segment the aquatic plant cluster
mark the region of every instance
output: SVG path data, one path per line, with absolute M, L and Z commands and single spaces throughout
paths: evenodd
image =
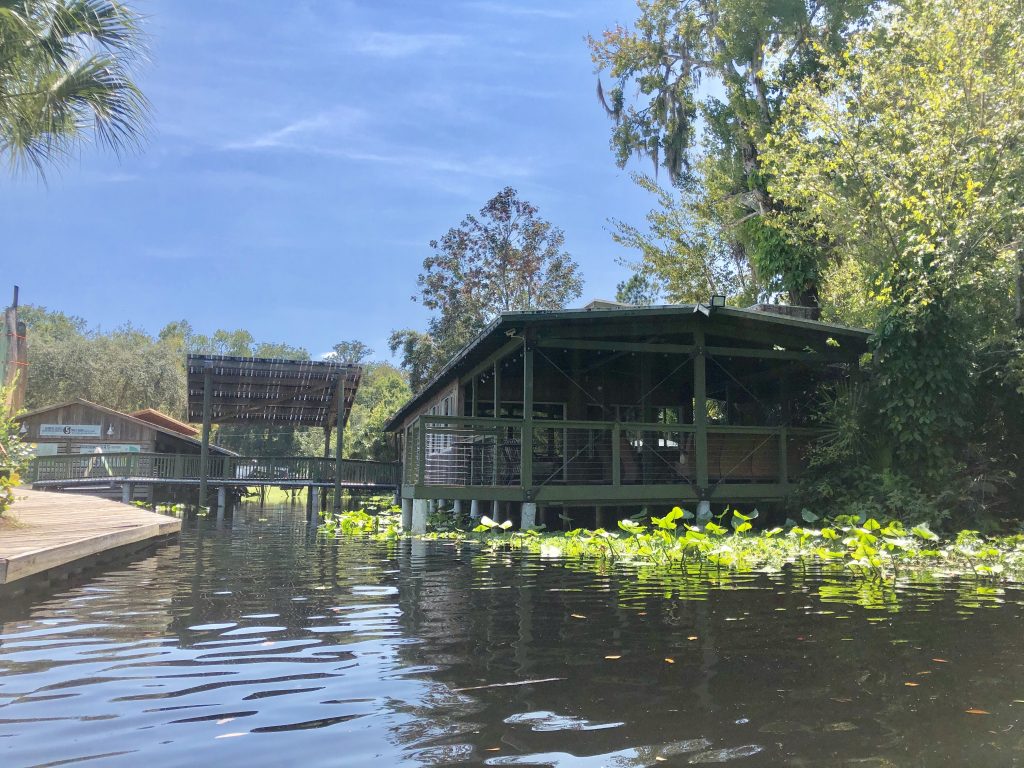
M 960 531 L 953 539 L 943 540 L 924 523 L 908 528 L 898 521 L 884 522 L 844 515 L 825 522 L 805 509 L 802 524 L 787 520 L 787 526 L 755 531 L 756 511 L 748 515 L 732 510 L 699 524 L 691 513 L 676 507 L 662 517 L 620 519 L 616 530 L 578 528 L 564 532 L 514 531 L 511 521 L 499 523 L 485 516 L 474 529 L 427 533 L 421 538 L 454 540 L 483 546 L 493 551 L 529 551 L 546 558 L 577 559 L 658 566 L 703 572 L 778 570 L 785 568 L 841 570 L 869 580 L 896 580 L 903 574 L 967 575 L 986 582 L 1024 581 L 1024 535 L 986 537 L 973 530 Z M 326 516 L 320 530 L 328 536 L 368 535 L 386 539 L 403 537 L 396 512 L 377 515 L 356 511 Z

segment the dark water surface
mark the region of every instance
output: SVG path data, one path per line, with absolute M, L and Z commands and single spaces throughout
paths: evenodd
M 57 594 L 10 600 L 0 606 L 0 765 L 209 766 L 519 765 L 581 768 L 725 764 L 745 766 L 1024 766 L 1024 593 L 952 583 L 908 585 L 895 592 L 794 574 L 742 576 L 717 586 L 622 569 L 606 574 L 531 556 L 491 556 L 438 542 L 313 541 L 307 534 L 300 510 L 240 510 L 219 528 L 213 519 L 188 520 L 180 541 L 143 560 L 99 573 Z

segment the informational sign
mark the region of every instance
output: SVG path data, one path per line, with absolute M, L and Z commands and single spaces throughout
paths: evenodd
M 137 453 L 141 452 L 141 446 L 137 444 L 80 444 L 77 449 L 79 454 L 100 453 Z
M 100 437 L 102 433 L 102 425 L 97 424 L 93 425 L 89 424 L 41 424 L 39 430 L 39 437 Z

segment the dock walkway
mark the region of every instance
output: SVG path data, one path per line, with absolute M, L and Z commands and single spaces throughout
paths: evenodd
M 11 583 L 33 576 L 59 571 L 112 551 L 146 544 L 179 533 L 181 520 L 97 497 L 27 490 L 18 490 L 16 503 L 0 518 L 0 595 Z

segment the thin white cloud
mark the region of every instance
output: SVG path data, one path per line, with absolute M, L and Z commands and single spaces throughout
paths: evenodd
M 510 3 L 487 1 L 482 0 L 478 2 L 466 2 L 464 7 L 488 13 L 512 16 L 530 16 L 551 19 L 565 19 L 574 18 L 577 14 L 568 11 L 549 8 L 533 7 Z
M 484 178 L 526 178 L 534 175 L 535 170 L 529 162 L 491 156 L 483 156 L 470 159 L 447 157 L 435 152 L 413 149 L 399 149 L 394 152 L 368 152 L 342 149 L 329 152 L 329 154 L 350 160 L 375 164 L 400 166 L 407 171 L 412 171 Z
M 283 148 L 293 148 L 300 149 L 307 144 L 315 144 L 325 136 L 337 136 L 347 132 L 365 117 L 365 113 L 357 109 L 341 107 L 332 110 L 292 121 L 282 127 L 273 129 L 248 138 L 226 142 L 222 148 L 228 150 L 257 150 Z
M 465 41 L 462 36 L 444 33 L 415 33 L 371 32 L 354 39 L 353 47 L 356 52 L 386 58 L 401 58 L 416 55 L 428 51 L 436 53 L 444 52 L 462 45 Z

